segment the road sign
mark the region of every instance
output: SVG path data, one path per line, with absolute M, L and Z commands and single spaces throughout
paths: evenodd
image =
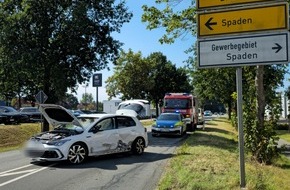
M 101 87 L 102 85 L 102 74 L 100 73 L 96 74 L 94 74 L 93 77 L 93 87 Z
M 288 51 L 288 33 L 283 33 L 271 34 L 237 37 L 214 39 L 202 40 L 198 41 L 198 67 L 203 68 L 218 67 L 222 67 L 252 65 L 267 64 L 284 63 L 288 63 L 289 58 Z
M 216 7 L 214 8 L 221 6 L 233 5 L 249 3 L 263 2 L 267 2 L 272 1 L 274 0 L 197 0 L 197 8 L 200 9 L 205 8 Z
M 288 30 L 288 3 L 278 3 L 274 4 L 262 6 L 240 8 L 227 10 L 223 10 L 218 12 L 210 12 L 202 13 L 198 14 L 198 21 L 199 25 L 198 30 L 198 36 L 201 37 L 226 34 L 232 34 L 239 33 L 254 32 L 272 30 Z
M 42 90 L 40 91 L 36 94 L 35 98 L 38 103 L 44 103 L 48 98 L 48 97 Z

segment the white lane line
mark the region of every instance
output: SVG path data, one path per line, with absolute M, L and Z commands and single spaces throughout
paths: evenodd
M 25 173 L 29 173 L 34 171 L 38 169 L 32 169 L 30 170 L 25 170 L 16 172 L 12 172 L 1 174 L 0 173 L 0 177 L 10 176 L 13 175 L 17 175 Z
M 57 164 L 53 164 L 49 165 L 49 166 L 38 169 L 36 169 L 31 172 L 26 174 L 10 180 L 0 184 L 0 187 L 4 186 L 11 183 L 21 179 L 23 178 L 31 175 L 46 169 L 52 166 L 56 165 Z M 0 174 L 6 173 L 12 171 L 14 171 L 18 169 L 24 168 L 32 165 L 27 165 L 22 167 L 21 167 L 6 171 L 7 172 L 3 172 Z
M 0 175 L 5 173 L 9 173 L 9 172 L 21 169 L 31 166 L 32 166 L 32 164 L 28 164 L 30 165 L 27 165 L 20 167 L 9 170 L 5 171 L 0 173 Z

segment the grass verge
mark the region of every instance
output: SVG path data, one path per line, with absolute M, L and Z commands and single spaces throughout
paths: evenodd
M 25 124 L 13 125 L 0 125 L 0 152 L 17 149 L 21 147 L 31 136 L 41 131 L 41 124 L 39 123 L 23 123 Z
M 175 155 L 169 162 L 158 185 L 157 189 L 162 190 L 179 190 L 183 189 L 194 190 L 231 190 L 240 189 L 240 176 L 239 161 L 238 138 L 237 132 L 235 130 L 227 120 L 223 118 L 221 118 L 206 124 L 205 130 L 199 130 L 195 132 L 187 138 L 183 145 L 176 150 Z M 285 190 L 290 189 L 290 160 L 283 155 L 275 161 L 274 165 L 263 165 L 252 161 L 249 155 L 245 155 L 246 183 L 247 190 L 255 190 L 259 189 L 264 190 L 276 190 L 281 189 Z

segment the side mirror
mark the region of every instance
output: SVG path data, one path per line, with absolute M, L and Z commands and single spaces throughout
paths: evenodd
M 98 126 L 93 126 L 90 130 L 89 132 L 91 132 L 95 134 L 96 133 L 99 131 L 100 126 L 96 125 Z
M 83 133 L 84 129 L 81 127 L 76 127 L 76 129 L 74 129 L 78 132 L 76 133 Z

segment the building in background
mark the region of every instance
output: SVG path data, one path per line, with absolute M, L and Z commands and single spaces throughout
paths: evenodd
M 122 101 L 123 100 L 104 100 L 103 103 L 103 110 L 106 114 L 107 113 L 115 114 L 119 105 Z

